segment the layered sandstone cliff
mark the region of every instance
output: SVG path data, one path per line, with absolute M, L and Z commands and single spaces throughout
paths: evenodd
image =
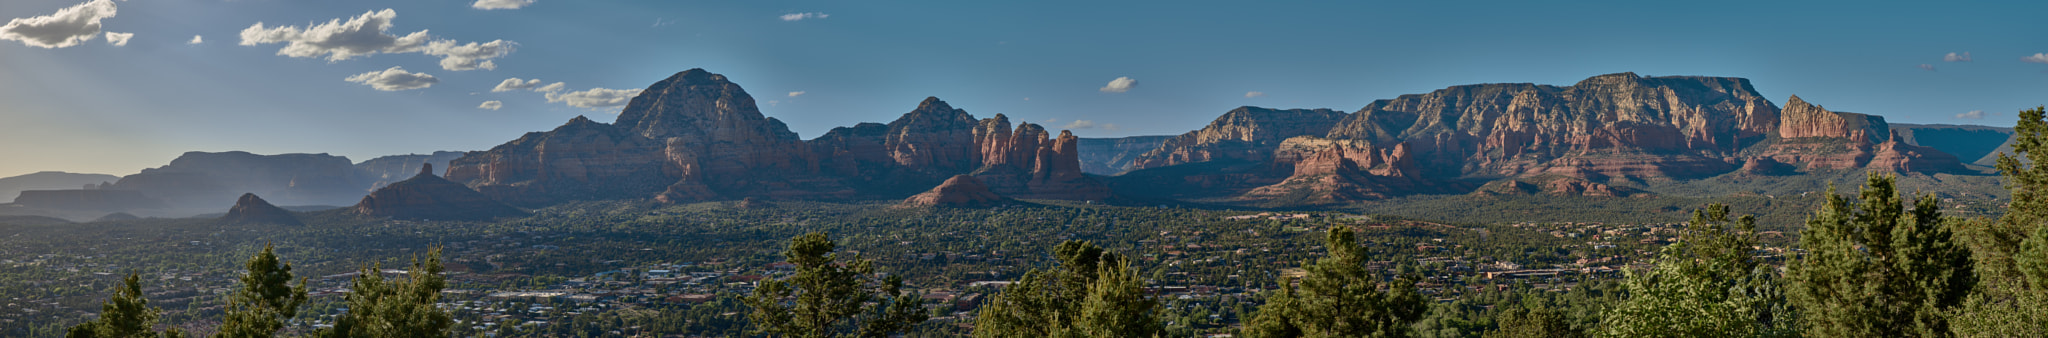
M 1736 78 L 1695 77 L 1641 77 L 1631 72 L 1596 76 L 1567 87 L 1529 84 L 1491 84 L 1458 86 L 1432 92 L 1373 102 L 1339 123 L 1327 136 L 1382 143 L 1407 142 L 1413 147 L 1422 168 L 1438 176 L 1485 175 L 1515 176 L 1548 173 L 1597 178 L 1612 177 L 1655 178 L 1709 175 L 1734 169 L 1735 165 L 1719 160 L 1761 140 L 1778 129 L 1778 108 L 1756 93 L 1747 80 Z
M 487 195 L 520 205 L 537 206 L 566 200 L 652 197 L 670 203 L 754 197 L 782 199 L 836 199 L 909 195 L 958 174 L 971 172 L 990 183 L 995 192 L 1027 198 L 1097 199 L 1109 196 L 1107 187 L 1081 173 L 1071 134 L 1055 140 L 1039 125 L 1021 124 L 1016 132 L 1009 130 L 1007 120 L 999 116 L 1001 134 L 987 128 L 998 121 L 980 120 L 935 98 L 926 98 L 914 110 L 887 124 L 866 123 L 835 129 L 811 141 L 801 140 L 780 121 L 761 115 L 751 96 L 721 75 L 693 68 L 650 86 L 627 105 L 613 125 L 578 118 L 553 131 L 533 133 L 487 151 L 471 153 L 450 162 L 449 179 L 474 187 Z
M 1244 106 L 1225 113 L 1201 129 L 1167 139 L 1155 148 L 1130 161 L 1128 171 L 1200 162 L 1230 160 L 1262 162 L 1269 160 L 1275 147 L 1288 138 L 1300 136 L 1320 136 L 1326 134 L 1340 120 L 1346 117 L 1346 113 L 1328 109 L 1295 109 L 1281 110 Z
M 1363 140 L 1343 140 L 1304 136 L 1286 139 L 1274 153 L 1274 166 L 1282 168 L 1291 168 L 1291 174 L 1282 182 L 1253 189 L 1243 196 L 1251 198 L 1277 198 L 1296 199 L 1304 203 L 1323 203 L 1368 200 L 1425 192 L 1430 189 L 1431 183 L 1423 179 L 1415 166 L 1415 160 L 1406 143 L 1385 147 L 1379 147 Z

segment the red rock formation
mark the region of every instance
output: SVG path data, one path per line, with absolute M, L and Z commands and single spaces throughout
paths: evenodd
M 1110 197 L 1108 186 L 1087 176 L 1080 170 L 1078 148 L 1079 138 L 1064 130 L 1057 139 L 1051 138 L 1046 130 L 1036 124 L 1020 123 L 1014 131 L 1009 129 L 1009 122 L 1006 116 L 998 114 L 993 118 L 981 120 L 975 131 L 981 166 L 971 174 L 984 182 L 995 192 L 1020 198 L 1080 200 L 1098 200 Z
M 928 191 L 911 197 L 903 201 L 900 205 L 911 207 L 943 206 L 956 207 L 971 207 L 995 205 L 1011 201 L 993 192 L 979 180 L 970 175 L 957 175 Z
M 1129 165 L 1131 170 L 1162 167 L 1181 164 L 1222 160 L 1235 160 L 1261 162 L 1270 160 L 1274 147 L 1284 140 L 1298 136 L 1320 136 L 1326 134 L 1334 124 L 1345 117 L 1345 113 L 1328 109 L 1299 109 L 1281 110 L 1244 106 L 1229 111 L 1201 129 L 1168 139 L 1156 148 L 1132 160 Z
M 978 122 L 964 110 L 956 109 L 935 97 L 928 97 L 915 109 L 889 124 L 885 144 L 889 155 L 897 164 L 915 171 L 939 173 L 959 173 L 975 169 L 979 165 L 977 150 L 973 145 L 976 139 Z
M 610 125 L 599 123 L 580 116 L 551 131 L 529 133 L 518 139 L 482 152 L 473 152 L 449 162 L 448 180 L 464 183 L 491 197 L 517 205 L 539 206 L 563 200 L 599 198 L 614 195 L 650 195 L 674 179 L 664 170 L 661 144 Z
M 1811 137 L 1857 138 L 1854 143 L 1868 143 L 1872 140 L 1889 139 L 1890 129 L 1882 117 L 1853 113 L 1829 111 L 1820 106 L 1811 104 L 1794 95 L 1788 101 L 1781 115 L 1782 119 L 1778 129 L 1778 137 L 1787 139 Z
M 271 204 L 252 193 L 246 193 L 240 197 L 232 208 L 220 219 L 223 223 L 232 224 L 259 224 L 300 225 L 304 224 L 297 217 L 290 212 Z
M 539 206 L 565 200 L 655 197 L 657 201 L 671 203 L 751 197 L 786 199 L 839 199 L 861 196 L 901 197 L 917 191 L 904 188 L 928 186 L 956 174 L 974 172 L 1002 192 L 1030 198 L 1096 199 L 1108 197 L 1107 187 L 1080 173 L 1075 139 L 1054 140 L 1041 126 L 1025 124 L 1012 132 L 1005 116 L 982 122 L 936 98 L 926 98 L 917 108 L 886 125 L 868 124 L 836 129 L 817 139 L 802 142 L 778 120 L 761 115 L 750 96 L 724 77 L 695 68 L 656 83 L 632 100 L 615 123 L 609 125 L 578 118 L 551 132 L 534 133 L 484 152 L 473 152 L 450 162 L 449 179 L 467 184 L 488 195 L 520 205 Z
M 364 197 L 351 211 L 360 215 L 412 220 L 487 220 L 495 218 L 525 215 L 523 211 L 513 208 L 460 184 L 449 181 L 433 174 L 432 167 L 424 164 L 420 173 L 412 178 L 385 186 Z
M 1961 163 L 1956 157 L 1931 148 L 1911 145 L 1894 133 L 1882 117 L 1844 112 L 1832 112 L 1794 96 L 1787 103 L 1778 141 L 1757 155 L 1784 163 L 1803 164 L 1805 168 L 1827 170 L 1865 169 L 1901 172 L 1946 172 L 1963 170 Z
M 1344 119 L 1328 133 L 1330 138 L 1357 139 L 1380 144 L 1407 142 L 1418 160 L 1417 166 L 1432 176 L 1497 175 L 1518 176 L 1557 172 L 1577 172 L 1581 176 L 1668 178 L 1664 175 L 1710 175 L 1736 168 L 1720 160 L 1762 140 L 1778 129 L 1778 109 L 1759 95 L 1744 79 L 1700 77 L 1642 77 L 1629 73 L 1595 76 L 1570 87 L 1524 84 L 1489 84 L 1452 87 L 1430 93 L 1377 101 Z M 1619 158 L 1623 160 L 1560 161 L 1577 158 Z M 1643 166 L 1672 168 L 1646 170 Z
M 235 199 L 245 192 L 261 193 L 285 205 L 334 205 L 345 204 L 361 196 L 369 182 L 362 181 L 357 175 L 351 161 L 345 157 L 322 154 L 291 154 L 261 155 L 238 151 L 225 152 L 186 152 L 163 167 L 145 169 L 140 173 L 120 178 L 111 188 L 117 190 L 139 191 L 151 198 L 163 201 L 172 209 L 218 210 L 224 202 Z
M 1361 140 L 1334 140 L 1308 136 L 1284 140 L 1280 149 L 1275 152 L 1276 165 L 1292 166 L 1292 175 L 1282 182 L 1254 189 L 1246 193 L 1243 197 L 1257 199 L 1294 199 L 1302 203 L 1326 203 L 1380 199 L 1430 191 L 1428 183 L 1422 180 L 1414 165 L 1413 155 L 1405 143 L 1383 149 Z
M 1958 171 L 1963 169 L 1960 159 L 1953 155 L 1941 152 L 1932 148 L 1912 145 L 1905 142 L 1902 138 L 1895 134 L 1886 142 L 1875 145 L 1872 158 L 1865 167 L 1871 170 L 1880 170 L 1896 172 L 1949 172 Z

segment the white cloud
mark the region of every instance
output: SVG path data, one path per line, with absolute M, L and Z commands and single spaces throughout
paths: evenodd
M 126 33 L 106 32 L 105 37 L 109 44 L 116 46 L 125 46 L 135 34 L 133 33 Z
M 625 105 L 634 97 L 644 91 L 639 89 L 617 89 L 594 88 L 584 91 L 562 93 L 550 92 L 545 95 L 549 103 L 563 102 L 570 106 L 585 108 L 613 107 Z
M 476 108 L 483 109 L 494 110 L 498 110 L 503 107 L 503 103 L 501 101 L 494 100 L 490 101 L 485 101 Z
M 375 71 L 359 74 L 346 78 L 345 81 L 368 85 L 377 90 L 384 91 L 397 91 L 427 88 L 438 83 L 438 79 L 429 74 L 408 72 L 400 67 L 393 67 L 382 71 Z
M 478 68 L 495 70 L 495 64 L 489 60 L 510 54 L 515 49 L 516 43 L 502 40 L 496 40 L 485 43 L 472 42 L 458 45 L 454 40 L 441 40 L 430 43 L 423 53 L 443 57 L 440 64 L 444 69 L 455 71 L 473 70 Z
M 534 3 L 534 0 L 477 0 L 471 4 L 472 8 L 488 10 L 505 9 L 518 9 Z
M 551 93 L 561 91 L 566 88 L 566 84 L 562 82 L 557 82 L 552 84 L 551 84 L 537 88 L 534 88 L 533 91 L 538 92 Z
M 1246 98 L 1252 98 L 1264 96 L 1267 94 L 1259 91 L 1249 91 L 1243 95 Z
M 1932 71 L 1936 70 L 1936 68 L 1930 64 L 1920 64 L 1915 67 L 1925 70 Z
M 194 45 L 203 43 L 203 37 L 200 35 L 195 35 L 192 39 L 188 41 L 188 44 L 192 44 Z
M 1099 91 L 1109 93 L 1123 93 L 1128 91 L 1137 85 L 1137 80 L 1127 77 L 1120 77 L 1111 81 L 1105 86 L 1099 89 Z
M 2038 53 L 2033 55 L 2021 58 L 2023 62 L 2037 63 L 2041 63 L 2048 64 L 2048 53 Z
M 801 96 L 807 93 L 806 91 L 795 91 L 787 93 L 787 96 L 792 98 Z
M 1979 110 L 1974 110 L 1967 112 L 1954 115 L 1956 119 L 1984 119 L 1986 115 L 1983 111 Z
M 8 40 L 19 41 L 31 47 L 54 48 L 62 48 L 74 46 L 94 38 L 101 32 L 101 19 L 115 17 L 117 10 L 116 4 L 110 0 L 95 0 L 61 9 L 50 15 L 11 19 L 6 25 L 0 27 L 0 40 Z
M 793 13 L 781 15 L 780 18 L 783 21 L 796 21 L 810 19 L 821 19 L 828 18 L 829 14 L 814 12 L 807 12 L 805 13 Z
M 460 43 L 453 40 L 435 40 L 424 30 L 400 36 L 388 33 L 396 16 L 395 10 L 386 9 L 381 11 L 370 11 L 345 21 L 334 19 L 322 24 L 310 25 L 302 29 L 296 26 L 265 27 L 261 21 L 240 32 L 240 45 L 247 46 L 276 43 L 287 43 L 277 54 L 291 57 L 310 58 L 323 56 L 331 62 L 382 53 L 419 53 L 443 58 L 440 63 L 443 69 L 454 71 L 481 69 L 495 69 L 495 64 L 489 60 L 510 54 L 518 44 L 508 41 L 498 40 L 482 43 Z
M 1944 62 L 1971 62 L 1972 58 L 1969 52 L 1963 52 L 1959 54 L 1952 52 L 1944 55 Z
M 540 86 L 541 80 L 537 79 L 523 80 L 515 77 L 506 79 L 492 89 L 491 92 L 504 92 L 518 90 L 533 89 Z

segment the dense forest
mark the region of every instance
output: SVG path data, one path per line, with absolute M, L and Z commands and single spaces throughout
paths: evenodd
M 0 335 L 45 337 L 230 336 L 779 336 L 1174 337 L 1207 336 L 1288 337 L 2048 336 L 2048 189 L 2048 143 L 2048 123 L 2038 108 L 2022 112 L 2012 153 L 1997 161 L 2011 197 L 2004 208 L 1948 202 L 1901 187 L 1893 174 L 1873 173 L 1802 199 L 1756 198 L 1668 205 L 1670 201 L 1611 200 L 1609 206 L 1642 205 L 1642 215 L 1519 216 L 1469 223 L 1332 211 L 1240 211 L 1039 202 L 984 209 L 902 208 L 885 203 L 762 201 L 661 205 L 646 201 L 572 202 L 497 222 L 411 222 L 361 218 L 338 211 L 303 213 L 307 226 L 225 225 L 205 219 L 152 219 L 84 224 L 0 226 Z M 1556 211 L 1555 201 L 1521 200 L 1467 208 Z M 1804 210 L 1798 221 L 1775 217 L 1787 207 Z

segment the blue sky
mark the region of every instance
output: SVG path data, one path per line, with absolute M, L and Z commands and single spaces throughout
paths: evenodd
M 1240 1 L 707 1 L 537 0 L 514 9 L 480 9 L 473 0 L 131 0 L 0 0 L 0 20 L 17 19 L 20 28 L 74 6 L 117 6 L 116 15 L 101 18 L 93 39 L 54 49 L 45 37 L 81 31 L 17 29 L 15 38 L 0 41 L 0 177 L 45 170 L 123 174 L 163 164 L 184 151 L 223 151 L 331 153 L 362 161 L 379 155 L 486 149 L 528 132 L 550 129 L 579 114 L 607 122 L 617 115 L 596 95 L 568 101 L 570 94 L 598 88 L 636 90 L 686 68 L 702 68 L 726 75 L 753 94 L 766 114 L 783 120 L 807 139 L 833 127 L 891 120 L 933 95 L 983 118 L 999 113 L 1092 137 L 1174 134 L 1192 130 L 1237 105 L 1354 110 L 1376 99 L 1471 83 L 1524 82 L 1567 85 L 1590 76 L 1617 72 L 1744 77 L 1779 105 L 1793 93 L 1834 110 L 1878 114 L 1896 122 L 2010 125 L 2017 110 L 2048 103 L 2048 64 L 2022 60 L 2048 50 L 2040 13 L 2048 12 L 2048 2 L 1733 1 L 1729 2 L 1593 1 L 1262 2 Z M 388 19 L 393 37 L 428 31 L 408 47 L 341 58 L 317 48 L 281 55 L 291 38 L 243 38 L 250 29 L 308 31 L 331 20 L 350 21 L 361 16 Z M 555 102 L 535 90 L 491 91 L 508 77 L 563 84 Z M 443 61 L 464 52 L 451 47 L 500 41 L 511 50 L 486 50 L 451 69 Z M 1137 83 L 1122 93 L 1102 90 L 1120 76 Z M 110 44 L 106 32 L 133 34 L 121 47 Z M 1968 52 L 1970 61 L 1945 62 L 1945 55 Z M 485 101 L 499 101 L 497 110 L 478 108 Z M 1957 115 L 1981 110 L 1981 119 Z

